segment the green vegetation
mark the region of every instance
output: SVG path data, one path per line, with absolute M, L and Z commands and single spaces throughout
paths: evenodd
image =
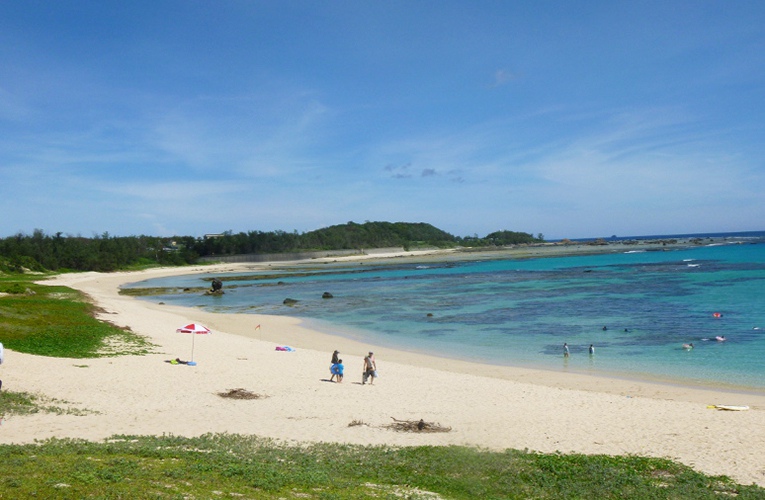
M 79 292 L 68 287 L 39 285 L 32 282 L 32 276 L 23 275 L 0 278 L 0 292 L 10 294 L 0 299 L 0 340 L 6 348 L 25 353 L 55 357 L 86 358 L 146 353 L 153 347 L 145 338 L 132 332 L 98 320 L 94 316 L 98 309 Z
M 529 243 L 543 241 L 543 235 L 541 234 L 535 239 L 529 234 L 504 230 L 488 234 L 484 239 L 487 244 L 498 246 Z
M 172 247 L 172 239 L 144 236 L 114 237 L 106 233 L 89 238 L 78 236 L 63 236 L 61 232 L 53 236 L 46 235 L 40 230 L 35 230 L 32 235 L 19 234 L 0 240 L 0 272 L 12 273 L 47 270 L 64 272 L 69 270 L 82 271 L 98 271 L 107 272 L 121 269 L 140 268 L 161 265 L 181 265 L 193 262 L 198 257 L 188 250 Z
M 382 498 L 517 499 L 539 498 L 604 499 L 639 498 L 664 499 L 765 498 L 765 490 L 754 486 L 740 486 L 725 477 L 710 477 L 664 459 L 528 453 L 523 451 L 492 452 L 462 447 L 421 447 L 399 448 L 334 444 L 286 445 L 256 437 L 218 434 L 196 438 L 117 436 L 102 443 L 56 439 L 30 445 L 0 445 L 0 462 L 4 467 L 0 479 L 0 497 L 17 498 L 35 497 L 69 499 L 92 498 L 279 498 L 349 499 Z
M 43 396 L 30 394 L 25 392 L 17 392 L 4 390 L 0 392 L 0 418 L 6 418 L 10 416 L 26 415 L 43 412 L 46 413 L 54 413 L 60 415 L 64 414 L 82 416 L 93 412 L 72 407 L 70 402 L 47 398 Z
M 301 236 L 303 246 L 307 248 L 314 248 L 323 250 L 342 249 L 433 246 L 439 247 L 453 246 L 457 243 L 457 238 L 429 224 L 419 223 L 368 222 L 363 224 L 349 222 L 342 225 L 337 225 L 305 233 Z
M 234 234 L 230 231 L 204 238 L 196 238 L 189 236 L 160 237 L 144 236 L 115 237 L 105 233 L 89 238 L 79 236 L 47 235 L 36 229 L 32 235 L 19 234 L 0 239 L 0 273 L 16 273 L 32 271 L 97 271 L 106 272 L 122 269 L 136 269 L 162 265 L 183 265 L 195 263 L 199 257 L 222 256 L 240 254 L 266 254 L 334 250 L 354 250 L 391 247 L 402 247 L 408 250 L 425 247 L 447 248 L 456 246 L 479 247 L 540 242 L 543 235 L 535 237 L 528 233 L 499 231 L 482 238 L 477 236 L 463 238 L 454 236 L 426 223 L 350 222 L 304 233 L 277 231 L 272 232 L 252 231 Z

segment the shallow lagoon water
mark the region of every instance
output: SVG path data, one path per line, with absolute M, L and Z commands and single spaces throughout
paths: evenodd
M 194 275 L 148 280 L 129 287 L 174 287 L 174 292 L 142 298 L 218 312 L 276 314 L 305 318 L 317 329 L 374 344 L 491 364 L 535 367 L 727 387 L 765 390 L 765 243 L 706 246 L 674 251 L 638 252 L 534 259 L 382 265 L 371 262 L 287 267 L 237 275 Z M 223 278 L 225 295 L 218 297 L 182 292 L 183 287 L 208 287 L 211 277 Z M 570 345 L 571 356 L 564 360 L 562 343 Z M 292 308 L 281 303 L 288 297 L 299 301 Z M 694 350 L 682 350 L 682 344 L 693 342 Z M 596 348 L 594 356 L 587 354 L 590 343 Z M 323 292 L 331 292 L 333 299 L 322 299 Z M 726 342 L 715 341 L 716 336 L 725 336 Z

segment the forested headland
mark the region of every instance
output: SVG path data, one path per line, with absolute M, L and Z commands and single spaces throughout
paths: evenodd
M 87 237 L 61 234 L 49 235 L 38 229 L 31 234 L 17 234 L 0 240 L 0 272 L 43 271 L 98 271 L 103 272 L 159 265 L 193 265 L 200 258 L 244 254 L 267 254 L 335 250 L 359 250 L 376 248 L 401 247 L 407 250 L 420 248 L 491 247 L 542 242 L 543 235 L 534 236 L 527 233 L 502 230 L 483 236 L 461 237 L 450 234 L 427 223 L 385 222 L 366 222 L 362 224 L 349 222 L 307 232 L 264 231 L 228 232 L 201 237 L 185 236 L 162 237 L 152 236 L 113 236 L 108 233 Z

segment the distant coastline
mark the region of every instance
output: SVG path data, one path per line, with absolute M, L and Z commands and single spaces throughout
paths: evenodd
M 668 251 L 719 244 L 744 244 L 765 241 L 765 231 L 751 232 L 751 237 L 745 233 L 722 233 L 706 234 L 653 236 L 606 239 L 561 240 L 541 243 L 510 245 L 498 248 L 493 247 L 440 249 L 435 248 L 412 251 L 406 251 L 402 248 L 371 249 L 348 255 L 323 255 L 315 257 L 311 260 L 325 261 L 358 260 L 374 259 L 379 260 L 395 259 L 399 261 L 405 259 L 413 262 L 439 260 L 480 260 L 487 259 L 563 257 L 581 255 L 590 255 L 636 251 Z
M 455 260 L 558 257 L 634 251 L 664 251 L 718 244 L 730 244 L 751 242 L 753 240 L 765 240 L 765 232 L 753 232 L 751 236 L 739 236 L 744 233 L 721 233 L 705 235 L 666 236 L 626 238 L 592 239 L 570 240 L 566 239 L 541 243 L 530 243 L 510 245 L 499 247 L 483 247 L 425 248 L 410 250 L 400 247 L 352 250 L 331 250 L 310 252 L 267 254 L 241 254 L 201 258 L 199 262 L 210 263 L 245 263 L 319 261 L 407 259 L 415 261 L 430 261 L 434 259 Z

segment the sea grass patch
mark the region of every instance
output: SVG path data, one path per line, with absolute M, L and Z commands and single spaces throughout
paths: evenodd
M 453 429 L 451 427 L 447 427 L 435 422 L 427 422 L 423 419 L 417 420 L 399 420 L 393 417 L 391 417 L 394 423 L 383 425 L 380 428 L 402 432 L 427 433 L 438 433 L 449 432 Z M 348 424 L 348 427 L 366 426 L 370 426 L 369 424 L 361 420 L 357 420 L 355 419 Z
M 98 412 L 77 407 L 75 403 L 45 396 L 41 394 L 3 390 L 0 393 L 0 422 L 3 418 L 30 415 L 38 413 L 49 413 L 59 415 L 67 415 L 82 416 L 98 414 Z
M 246 400 L 263 399 L 268 397 L 267 395 L 259 394 L 255 393 L 243 388 L 237 388 L 233 389 L 230 389 L 224 392 L 219 392 L 218 395 L 223 398 L 232 399 Z
M 442 426 L 441 424 L 434 422 L 427 422 L 422 419 L 418 420 L 399 420 L 392 417 L 393 423 L 383 426 L 383 428 L 400 432 L 436 433 L 450 432 L 453 428 Z

